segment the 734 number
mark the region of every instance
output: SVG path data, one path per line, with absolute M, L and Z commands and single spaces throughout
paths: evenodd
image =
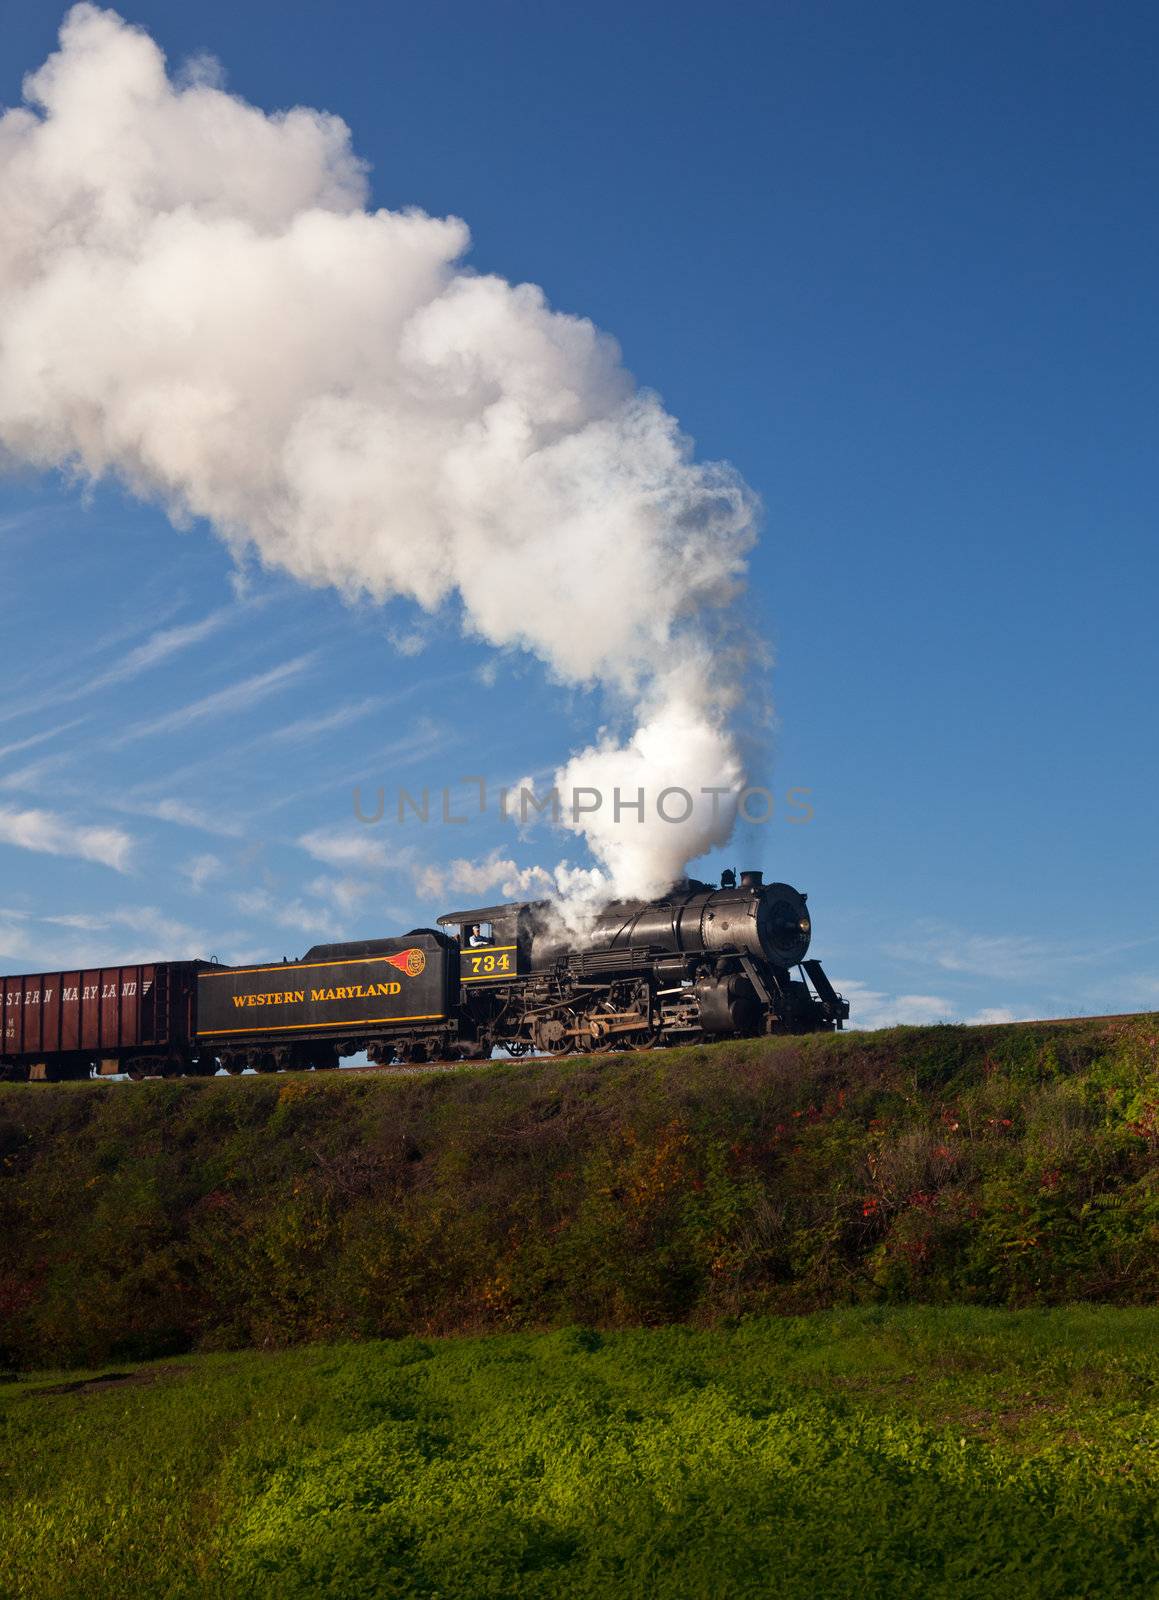
M 469 957 L 472 975 L 479 975 L 495 973 L 506 973 L 511 971 L 511 962 L 509 953 L 498 954 L 490 953 L 489 954 L 473 955 Z

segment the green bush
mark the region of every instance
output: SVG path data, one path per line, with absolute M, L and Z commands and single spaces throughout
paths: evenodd
M 866 1308 L 805 1318 L 749 1319 L 710 1331 L 679 1327 L 603 1335 L 589 1328 L 451 1341 L 420 1340 L 198 1357 L 74 1385 L 43 1377 L 0 1387 L 0 1592 L 37 1600 L 119 1600 L 124 1594 L 235 1600 L 436 1596 L 447 1599 L 757 1596 L 1041 1600 L 1153 1595 L 1157 1536 L 1155 1398 L 1159 1311 L 1100 1308 L 1012 1313 L 966 1308 Z

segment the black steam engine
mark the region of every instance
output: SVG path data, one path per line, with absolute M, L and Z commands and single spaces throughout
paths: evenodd
M 850 1012 L 816 960 L 807 960 L 812 928 L 805 895 L 785 883 L 763 884 L 761 872 L 725 873 L 720 887 L 689 880 L 658 900 L 610 903 L 585 927 L 570 930 L 550 903 L 510 904 L 444 915 L 438 922 L 459 934 L 461 997 L 458 1030 L 460 1041 L 486 1051 L 498 1044 L 517 1054 L 533 1050 L 560 1052 L 687 1043 L 705 1039 L 840 1028 Z
M 613 902 L 582 927 L 569 927 L 551 903 L 515 903 L 448 914 L 438 924 L 397 937 L 314 947 L 299 960 L 234 967 L 199 960 L 0 978 L 0 1077 L 52 1078 L 104 1073 L 156 1074 L 334 1066 L 359 1051 L 380 1064 L 486 1057 L 498 1046 L 515 1055 L 637 1048 L 781 1032 L 840 1029 L 850 1010 L 808 953 L 812 926 L 804 894 L 784 883 L 763 884 L 760 872 L 726 873 L 719 887 L 691 880 L 653 901 Z

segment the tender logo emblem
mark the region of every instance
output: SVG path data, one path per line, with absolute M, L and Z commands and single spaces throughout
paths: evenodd
M 425 969 L 426 963 L 425 952 L 417 947 L 412 947 L 400 953 L 386 957 L 387 961 L 409 977 L 416 977 L 422 974 Z

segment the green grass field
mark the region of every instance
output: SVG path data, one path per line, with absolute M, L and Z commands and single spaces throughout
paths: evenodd
M 1005 1597 L 1154 1596 L 1159 1578 L 1155 1381 L 1159 1365 L 1159 1311 L 1089 1307 L 1015 1312 L 974 1308 L 864 1308 L 700 1330 L 678 1327 L 601 1335 L 581 1330 L 189 1356 L 79 1383 L 79 1375 L 27 1375 L 0 1385 L 0 1594 L 90 1600 L 116 1596 L 569 1596 Z

